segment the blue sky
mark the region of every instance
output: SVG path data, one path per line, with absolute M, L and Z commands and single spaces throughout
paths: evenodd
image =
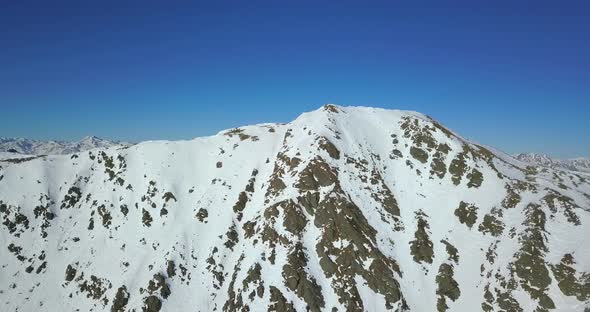
M 462 135 L 509 152 L 530 151 L 565 157 L 590 155 L 590 28 L 590 5 L 583 2 L 496 1 L 483 5 L 481 1 L 416 1 L 414 6 L 388 2 L 342 1 L 92 1 L 23 1 L 1 1 L 0 9 L 0 136 L 45 139 L 76 139 L 89 134 L 111 138 L 135 141 L 150 139 L 183 139 L 212 134 L 226 128 L 260 122 L 286 122 L 325 103 L 372 106 L 415 110 L 428 114 Z

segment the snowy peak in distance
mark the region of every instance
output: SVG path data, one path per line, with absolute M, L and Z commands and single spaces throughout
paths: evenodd
M 30 155 L 55 155 L 76 153 L 98 148 L 104 149 L 117 146 L 125 147 L 131 145 L 130 143 L 107 140 L 94 136 L 87 136 L 78 141 L 71 142 L 65 141 L 56 141 L 52 140 L 48 141 L 35 140 L 23 138 L 0 138 L 0 153 Z
M 514 155 L 517 160 L 535 165 L 552 168 L 559 169 L 574 171 L 578 171 L 590 173 L 590 158 L 584 157 L 577 158 L 571 159 L 556 159 L 549 156 L 545 154 L 529 153 L 522 153 Z
M 551 166 L 554 162 L 554 161 L 551 157 L 546 154 L 528 153 L 522 153 L 515 155 L 515 158 L 521 161 L 523 161 L 529 163 L 538 165 L 551 167 Z

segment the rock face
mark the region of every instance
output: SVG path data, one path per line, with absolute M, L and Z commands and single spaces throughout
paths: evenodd
M 0 310 L 7 311 L 343 311 L 582 311 L 590 309 L 590 229 L 590 175 L 524 164 L 460 137 L 426 116 L 412 112 L 328 105 L 286 124 L 267 124 L 237 128 L 209 137 L 180 142 L 145 142 L 130 147 L 88 151 L 73 155 L 33 157 L 0 162 L 0 249 Z

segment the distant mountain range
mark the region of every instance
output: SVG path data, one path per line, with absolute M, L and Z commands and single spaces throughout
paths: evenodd
M 132 144 L 125 142 L 113 141 L 96 137 L 97 136 L 88 136 L 78 141 L 44 141 L 21 138 L 0 138 L 0 153 L 8 153 L 3 155 L 5 159 L 10 154 L 37 155 L 48 155 L 69 154 L 76 153 L 98 148 L 104 149 L 116 146 L 128 146 Z
M 590 158 L 561 159 L 556 159 L 549 156 L 545 154 L 527 153 L 521 153 L 513 156 L 518 160 L 536 165 L 558 169 L 562 169 L 574 171 L 590 172 Z

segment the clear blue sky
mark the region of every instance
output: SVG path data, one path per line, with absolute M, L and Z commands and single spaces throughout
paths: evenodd
M 414 6 L 385 2 L 345 1 L 70 1 L 19 1 L 0 2 L 0 136 L 46 139 L 76 139 L 89 134 L 110 138 L 136 141 L 148 139 L 184 139 L 211 134 L 226 128 L 260 122 L 285 122 L 326 103 L 373 106 L 416 110 L 430 115 L 464 136 L 509 152 L 527 151 L 542 152 L 561 157 L 590 156 L 590 3 L 562 1 L 490 1 L 484 6 L 482 1 L 416 1 Z

